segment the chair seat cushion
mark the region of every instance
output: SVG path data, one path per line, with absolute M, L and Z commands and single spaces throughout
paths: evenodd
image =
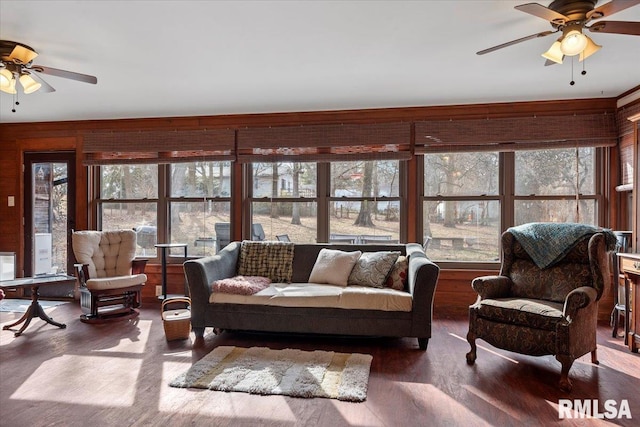
M 87 289 L 92 290 L 96 290 L 119 289 L 137 285 L 141 285 L 145 283 L 147 279 L 146 274 L 135 274 L 135 275 L 111 277 L 108 277 L 92 279 L 87 280 L 86 285 Z
M 484 299 L 474 307 L 477 311 L 479 316 L 496 322 L 525 326 L 545 330 L 555 330 L 557 323 L 563 319 L 563 304 L 545 300 L 516 298 L 502 298 L 498 299 Z

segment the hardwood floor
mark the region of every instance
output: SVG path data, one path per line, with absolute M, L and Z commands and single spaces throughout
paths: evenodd
M 212 425 L 247 426 L 450 426 L 617 425 L 637 425 L 640 415 L 640 355 L 628 352 L 620 338 L 611 338 L 609 325 L 601 324 L 598 332 L 600 365 L 591 365 L 589 354 L 576 361 L 570 373 L 574 386 L 570 394 L 562 393 L 557 387 L 561 365 L 552 356 L 530 357 L 497 350 L 480 340 L 476 366 L 465 364 L 467 320 L 464 316 L 449 315 L 436 308 L 433 334 L 426 352 L 419 351 L 416 339 L 364 339 L 225 333 L 218 336 L 209 333 L 200 347 L 192 348 L 192 340 L 165 342 L 159 306 L 146 304 L 138 321 L 93 325 L 79 322 L 80 309 L 76 302 L 46 310 L 56 320 L 67 324 L 67 329 L 60 329 L 35 319 L 22 336 L 16 338 L 11 331 L 0 331 L 0 426 L 156 426 Z M 170 388 L 168 382 L 218 345 L 255 346 L 359 352 L 373 355 L 367 400 L 361 404 L 327 399 L 305 399 Z M 625 399 L 633 419 L 558 419 L 558 399 L 598 399 L 599 414 L 605 414 L 605 400 L 615 400 L 618 409 Z M 7 324 L 20 316 L 14 313 L 0 313 L 0 324 Z

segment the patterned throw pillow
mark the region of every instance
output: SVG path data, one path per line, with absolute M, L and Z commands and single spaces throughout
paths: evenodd
M 361 255 L 361 251 L 348 252 L 323 248 L 319 253 L 309 278 L 308 283 L 327 284 L 342 286 L 347 286 L 349 276 L 355 264 Z
M 398 251 L 380 251 L 378 252 L 365 252 L 360 256 L 349 277 L 348 282 L 349 285 L 356 285 L 382 288 L 390 271 L 400 254 Z
M 238 275 L 245 276 L 260 276 L 269 278 L 273 283 L 290 283 L 292 277 L 293 269 L 292 265 L 294 252 L 294 243 L 270 241 L 243 241 L 241 245 L 238 271 Z
M 391 288 L 397 290 L 403 291 L 406 290 L 407 279 L 408 269 L 408 260 L 406 256 L 399 256 L 397 260 L 393 266 L 389 274 L 385 283 L 385 287 Z

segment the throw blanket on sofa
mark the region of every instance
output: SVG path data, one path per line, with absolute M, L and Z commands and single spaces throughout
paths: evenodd
M 599 232 L 604 234 L 608 251 L 615 250 L 617 242 L 615 234 L 611 231 L 583 224 L 571 223 L 531 223 L 513 227 L 508 229 L 531 257 L 538 267 L 542 269 L 552 266 L 559 261 L 579 242 L 584 238 Z
M 261 291 L 269 287 L 271 283 L 270 279 L 266 277 L 256 276 L 244 276 L 240 275 L 235 277 L 214 281 L 211 285 L 213 292 L 218 292 L 242 295 L 252 295 Z

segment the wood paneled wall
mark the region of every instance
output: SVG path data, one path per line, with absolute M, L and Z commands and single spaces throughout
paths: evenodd
M 138 119 L 4 124 L 0 125 L 0 251 L 17 252 L 20 272 L 23 265 L 23 178 L 22 168 L 24 151 L 41 151 L 76 150 L 77 192 L 76 229 L 86 229 L 89 223 L 87 168 L 82 165 L 83 138 L 88 132 L 121 131 L 173 131 L 177 129 L 237 129 L 250 127 L 291 126 L 306 124 L 360 124 L 402 122 L 414 123 L 422 121 L 506 118 L 515 117 L 614 114 L 616 110 L 616 98 L 598 98 L 594 99 L 420 107 L 308 112 Z M 472 270 L 452 270 L 442 269 L 434 307 L 445 306 L 466 312 L 468 307 L 476 298 L 469 284 L 474 277 L 495 272 Z M 410 159 L 408 169 L 407 240 L 421 242 L 421 236 L 417 236 L 417 215 L 420 205 L 417 195 L 417 171 L 415 159 Z M 159 264 L 149 264 L 147 270 L 149 279 L 142 298 L 149 301 L 155 299 L 155 287 L 161 282 Z M 170 293 L 180 293 L 185 283 L 180 264 L 171 264 L 168 268 L 168 287 Z M 241 212 L 242 202 L 241 197 L 233 197 L 232 206 L 235 217 Z M 235 239 L 240 236 L 241 222 L 237 221 L 233 231 Z M 607 201 L 616 184 L 615 178 L 607 188 Z M 15 206 L 8 207 L 8 196 L 15 197 Z M 243 183 L 237 177 L 234 186 L 238 190 Z M 606 224 L 615 229 L 616 223 Z M 610 310 L 610 304 L 601 311 Z

